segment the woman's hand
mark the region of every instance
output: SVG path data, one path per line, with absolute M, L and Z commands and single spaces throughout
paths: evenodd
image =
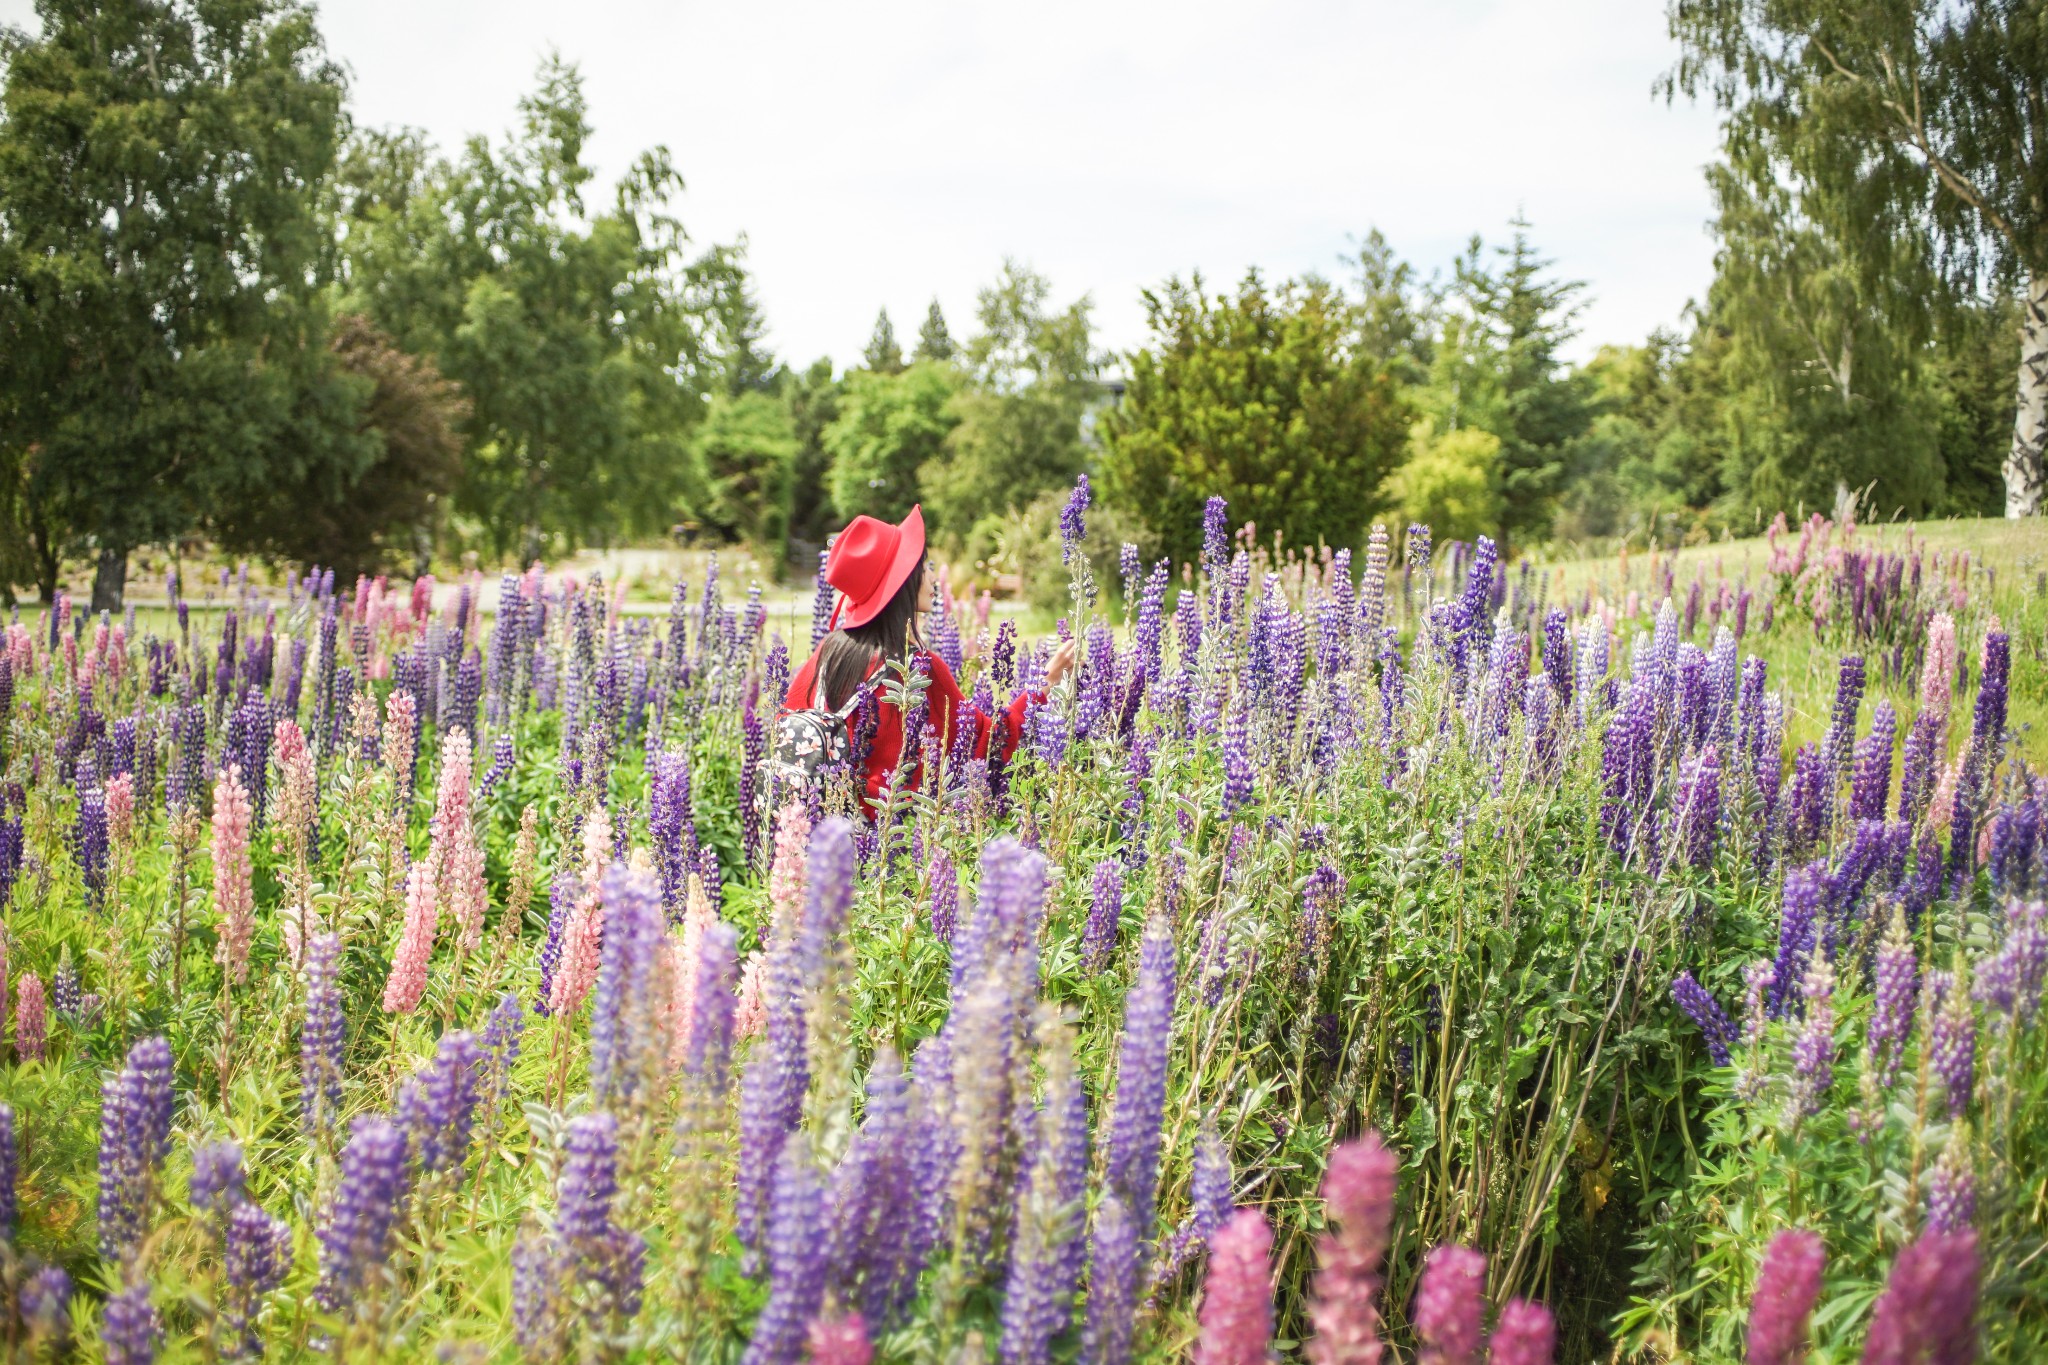
M 1077 641 L 1071 639 L 1060 642 L 1047 667 L 1046 688 L 1056 687 L 1073 669 L 1077 651 Z

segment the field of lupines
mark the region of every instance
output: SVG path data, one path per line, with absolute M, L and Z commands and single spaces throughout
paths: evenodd
M 64 603 L 9 624 L 0 654 L 0 1337 L 10 1358 L 877 1361 L 1377 1360 L 2022 1361 L 2048 1352 L 2048 1085 L 2039 1008 L 2048 959 L 2048 799 L 2008 707 L 2040 704 L 2048 606 L 2026 575 L 1817 520 L 1775 538 L 1768 571 L 1737 579 L 1652 558 L 1575 588 L 1477 547 L 1375 531 L 1365 559 L 1268 553 L 1212 504 L 1200 565 L 1122 563 L 1119 607 L 1092 580 L 1083 485 L 1065 520 L 1081 668 L 1034 709 L 1015 760 L 991 766 L 924 727 L 915 671 L 887 684 L 918 736 L 873 821 L 843 802 L 756 814 L 775 703 L 830 611 L 783 623 L 710 582 L 677 586 L 667 621 L 625 616 L 604 584 L 525 575 L 448 594 L 308 574 L 271 595 L 227 579 L 154 619 L 88 620 Z M 1051 649 L 940 593 L 922 634 L 986 709 L 1036 687 Z M 1826 694 L 1784 690 L 1769 660 L 1824 655 Z

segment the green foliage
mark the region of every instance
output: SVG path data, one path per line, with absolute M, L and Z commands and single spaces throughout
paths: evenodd
M 1058 311 L 1050 307 L 1050 282 L 1014 262 L 1006 262 L 998 282 L 979 292 L 979 331 L 961 357 L 970 381 L 953 400 L 949 414 L 956 420 L 943 456 L 920 469 L 919 479 L 937 527 L 956 545 L 981 521 L 1020 510 L 1048 490 L 1069 488 L 1086 463 L 1083 419 L 1101 393 L 1092 379 L 1098 366 L 1090 341 L 1090 300 L 1085 297 Z
M 694 436 L 693 448 L 704 482 L 702 505 L 711 524 L 727 537 L 751 544 L 764 564 L 780 562 L 789 525 L 792 469 L 799 448 L 788 404 L 774 395 L 757 391 L 714 398 Z
M 1203 503 L 1212 495 L 1228 498 L 1232 517 L 1256 522 L 1263 533 L 1282 532 L 1290 544 L 1362 544 L 1373 514 L 1384 505 L 1380 484 L 1398 461 L 1408 424 L 1407 403 L 1387 370 L 1347 343 L 1348 310 L 1339 291 L 1312 277 L 1269 289 L 1255 271 L 1247 274 L 1234 296 L 1205 296 L 1199 276 L 1144 294 L 1151 342 L 1129 357 L 1130 374 L 1124 400 L 1102 420 L 1104 496 L 1150 527 L 1167 553 L 1186 560 L 1197 551 Z
M 920 471 L 941 454 L 946 438 L 957 423 L 951 405 L 963 382 L 960 372 L 944 362 L 925 361 L 893 374 L 870 369 L 852 372 L 846 378 L 838 416 L 823 432 L 822 443 L 833 459 L 830 478 L 832 503 L 842 521 L 863 513 L 889 520 L 899 520 L 921 497 Z
M 186 534 L 281 480 L 348 478 L 373 457 L 373 445 L 352 433 L 358 390 L 325 365 L 323 318 L 313 296 L 327 259 L 317 200 L 337 154 L 344 78 L 326 58 L 309 9 L 270 0 L 159 4 L 47 0 L 38 6 L 40 36 L 5 35 L 5 102 L 0 104 L 0 379 L 0 465 L 12 470 L 17 523 L 33 526 L 52 577 L 58 549 L 94 547 L 102 557 L 101 605 L 117 603 L 128 549 Z
M 1468 540 L 1493 531 L 1500 521 L 1500 501 L 1494 486 L 1494 474 L 1500 458 L 1501 440 L 1490 432 L 1472 427 L 1436 435 L 1427 419 L 1417 425 L 1411 441 L 1411 455 L 1389 479 L 1385 489 L 1400 522 L 1430 525 L 1439 537 Z
M 884 308 L 879 310 L 873 332 L 863 354 L 863 366 L 876 374 L 893 375 L 900 373 L 904 368 L 903 356 L 885 307 Z
M 574 68 L 551 59 L 536 92 L 521 101 L 521 130 L 500 148 L 474 138 L 458 160 L 426 166 L 422 149 L 405 138 L 357 146 L 345 169 L 347 296 L 411 351 L 429 355 L 469 396 L 468 459 L 456 503 L 492 550 L 526 557 L 542 549 L 660 531 L 688 476 L 689 431 L 704 408 L 700 392 L 745 390 L 763 381 L 757 319 L 739 276 L 738 252 L 726 247 L 687 261 L 683 229 L 672 213 L 682 180 L 660 147 L 637 158 L 602 211 L 585 202 L 592 173 L 582 158 L 590 130 L 581 78 Z
M 824 433 L 839 418 L 843 389 L 828 358 L 820 358 L 804 371 L 785 373 L 781 388 L 789 409 L 792 432 L 797 444 L 792 463 L 790 537 L 820 546 L 838 525 L 829 482 L 832 455 L 824 443 Z
M 918 343 L 913 359 L 946 361 L 954 359 L 958 352 L 938 301 L 935 297 L 929 305 L 926 317 L 920 328 Z

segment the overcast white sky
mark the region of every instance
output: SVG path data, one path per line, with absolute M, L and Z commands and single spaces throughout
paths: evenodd
M 1702 169 L 1716 148 L 1712 111 L 1653 99 L 1650 85 L 1673 59 L 1660 0 L 1457 0 L 1255 3 L 1040 0 L 1030 5 L 616 0 L 326 0 L 319 12 L 330 49 L 350 69 L 359 123 L 420 126 L 446 149 L 473 132 L 502 133 L 550 49 L 583 67 L 595 128 L 592 158 L 607 179 L 647 145 L 665 142 L 688 183 L 682 216 L 700 243 L 745 236 L 776 352 L 791 363 L 855 358 L 883 304 L 907 338 L 936 294 L 958 336 L 970 330 L 974 293 L 1010 254 L 1050 276 L 1059 300 L 1092 293 L 1103 344 L 1122 349 L 1143 340 L 1140 288 L 1197 267 L 1219 287 L 1255 263 L 1274 277 L 1312 270 L 1341 277 L 1352 239 L 1374 225 L 1426 272 L 1444 265 L 1475 230 L 1497 240 L 1518 208 L 1562 273 L 1590 285 L 1579 353 L 1674 322 L 1712 276 Z M 0 19 L 31 21 L 29 0 L 0 0 Z

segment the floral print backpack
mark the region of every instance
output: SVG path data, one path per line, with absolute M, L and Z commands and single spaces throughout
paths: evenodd
M 852 748 L 846 724 L 870 689 L 865 685 L 854 690 L 837 710 L 819 706 L 785 711 L 777 719 L 771 745 L 762 765 L 762 778 L 755 796 L 755 806 L 767 829 L 775 813 L 792 801 L 814 810 L 823 809 L 829 775 L 847 770 Z

